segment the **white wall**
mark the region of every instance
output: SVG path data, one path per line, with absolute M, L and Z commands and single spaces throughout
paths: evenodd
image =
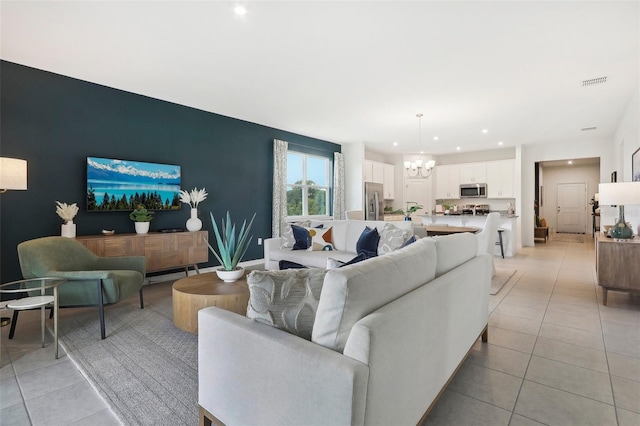
M 365 152 L 364 147 L 364 143 L 350 143 L 341 145 L 341 151 L 344 155 L 345 165 L 345 210 L 363 210 L 363 172 L 364 156 Z
M 550 228 L 550 232 L 556 232 L 557 226 L 557 185 L 563 183 L 585 183 L 587 192 L 586 199 L 587 204 L 598 190 L 598 185 L 600 181 L 599 165 L 586 165 L 584 166 L 562 166 L 542 167 L 541 173 L 544 177 L 544 199 L 540 208 L 540 216 L 545 218 Z M 592 229 L 592 210 L 590 205 L 585 204 L 585 208 L 586 216 L 584 232 L 590 234 Z
M 529 145 L 521 146 L 522 157 L 521 168 L 521 193 L 519 209 L 521 219 L 522 245 L 527 246 L 533 246 L 534 213 L 533 209 L 535 189 L 535 162 L 600 157 L 600 182 L 610 182 L 610 172 L 614 170 L 613 142 L 607 139 L 586 141 L 579 139 L 569 142 Z M 545 176 L 544 182 L 545 188 L 550 184 Z

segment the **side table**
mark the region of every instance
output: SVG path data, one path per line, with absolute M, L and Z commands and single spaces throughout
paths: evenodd
M 41 312 L 41 333 L 42 347 L 45 348 L 45 308 L 49 305 L 53 304 L 54 323 L 55 357 L 58 360 L 58 306 L 59 302 L 58 291 L 58 287 L 68 281 L 62 278 L 47 277 L 14 281 L 0 285 L 0 293 L 27 293 L 39 292 L 39 295 L 30 296 L 14 300 L 7 303 L 6 308 L 16 310 L 24 310 L 40 308 Z M 53 289 L 53 295 L 46 294 L 46 289 Z M 12 327 L 15 327 L 15 317 L 12 323 Z
M 174 283 L 172 288 L 173 320 L 176 327 L 193 334 L 197 334 L 198 328 L 197 316 L 199 310 L 207 307 L 214 306 L 240 314 L 245 316 L 249 299 L 249 291 L 245 275 L 237 281 L 232 283 L 226 283 L 220 280 L 214 272 L 189 276 L 179 280 Z

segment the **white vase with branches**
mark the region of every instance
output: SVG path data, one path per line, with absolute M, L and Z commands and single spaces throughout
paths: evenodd
M 189 192 L 182 190 L 180 192 L 180 201 L 191 206 L 191 214 L 189 219 L 187 220 L 186 225 L 187 230 L 191 232 L 198 231 L 202 228 L 202 221 L 198 217 L 198 212 L 197 208 L 200 202 L 206 200 L 208 194 L 206 193 L 205 188 L 198 190 L 197 187 Z
M 61 227 L 61 236 L 71 238 L 76 238 L 76 226 L 73 222 L 73 219 L 76 215 L 79 210 L 76 203 L 70 204 L 70 205 L 56 201 L 57 206 L 56 211 L 59 217 L 63 219 L 65 223 Z

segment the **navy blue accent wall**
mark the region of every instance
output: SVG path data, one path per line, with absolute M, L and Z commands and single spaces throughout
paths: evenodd
M 62 221 L 55 212 L 55 200 L 70 203 L 77 202 L 80 210 L 75 220 L 78 235 L 98 234 L 103 229 L 115 229 L 116 233 L 134 233 L 134 227 L 126 212 L 86 212 L 86 156 L 93 156 L 162 163 L 177 164 L 182 168 L 182 189 L 205 187 L 210 196 L 198 207 L 204 227 L 212 235 L 209 211 L 219 220 L 229 210 L 233 220 L 240 222 L 257 213 L 253 231 L 254 238 L 245 260 L 263 258 L 262 246 L 257 246 L 256 237 L 266 238 L 271 234 L 273 138 L 291 142 L 293 148 L 333 157 L 333 152 L 340 152 L 340 145 L 131 93 L 0 60 L 0 155 L 28 160 L 28 191 L 10 191 L 0 196 L 1 282 L 21 279 L 16 250 L 17 243 L 44 236 L 59 235 Z M 189 206 L 183 203 L 180 211 L 159 211 L 151 224 L 151 230 L 173 227 L 184 227 L 189 215 Z M 209 266 L 217 264 L 211 254 Z

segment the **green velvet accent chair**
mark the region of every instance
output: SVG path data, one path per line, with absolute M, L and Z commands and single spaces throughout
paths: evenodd
M 23 242 L 18 245 L 18 255 L 23 279 L 46 277 L 61 277 L 70 280 L 59 287 L 59 307 L 75 307 L 98 306 L 101 329 L 101 339 L 105 338 L 104 306 L 116 303 L 139 291 L 140 309 L 144 308 L 142 288 L 146 273 L 146 260 L 145 256 L 99 257 L 75 239 L 57 236 L 40 238 Z M 12 338 L 18 311 L 14 311 L 14 319 L 9 337 Z

